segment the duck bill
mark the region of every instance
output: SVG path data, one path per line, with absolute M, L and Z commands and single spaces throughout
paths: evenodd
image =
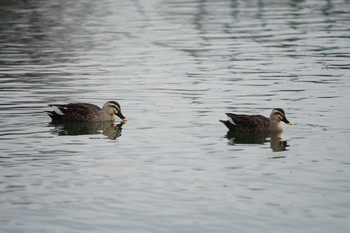
M 281 120 L 283 121 L 283 122 L 289 125 L 293 125 L 292 124 L 291 122 L 286 119 L 288 118 L 285 118 Z
M 127 121 L 127 118 L 120 112 L 119 111 L 116 115 L 121 119 L 124 121 Z

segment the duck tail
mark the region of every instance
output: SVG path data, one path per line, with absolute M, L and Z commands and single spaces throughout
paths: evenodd
M 221 122 L 230 130 L 235 130 L 236 128 L 237 127 L 228 120 L 224 121 L 226 120 L 218 120 Z
M 60 115 L 53 111 L 45 111 L 52 120 L 61 120 L 61 115 Z

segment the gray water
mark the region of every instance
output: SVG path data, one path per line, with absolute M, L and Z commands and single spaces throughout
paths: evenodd
M 293 0 L 249 1 L 221 0 L 217 1 L 173 0 L 103 0 L 47 1 L 41 0 L 13 1 L 0 1 L 0 232 L 50 233 L 93 232 L 286 232 L 349 232 L 350 204 L 350 161 L 349 156 L 350 142 L 350 58 L 350 2 L 346 0 L 311 1 Z M 48 104 L 75 102 L 89 102 L 100 106 L 109 100 L 118 101 L 128 121 L 125 125 L 95 125 L 90 128 L 84 125 L 53 125 L 44 111 L 49 110 Z M 227 135 L 227 129 L 217 120 L 226 119 L 225 112 L 269 115 L 273 107 L 282 107 L 293 126 L 284 125 L 283 135 L 245 141 Z

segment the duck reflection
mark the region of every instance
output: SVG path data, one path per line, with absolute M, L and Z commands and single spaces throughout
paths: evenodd
M 116 125 L 112 122 L 57 122 L 53 121 L 48 125 L 56 127 L 51 131 L 55 134 L 60 135 L 58 136 L 75 135 L 88 135 L 101 134 L 106 136 L 110 139 L 114 140 L 119 137 L 121 136 L 122 131 L 122 127 L 125 123 L 126 122 L 122 122 Z
M 283 141 L 282 137 L 281 136 L 281 132 L 259 133 L 245 133 L 233 131 L 228 131 L 226 137 L 229 141 L 228 143 L 231 145 L 240 144 L 264 144 L 268 142 L 270 142 L 270 146 L 273 152 L 285 151 L 288 146 L 287 141 Z
M 288 146 L 287 141 L 283 140 L 281 134 L 282 136 L 282 132 L 272 132 L 274 133 L 270 133 L 270 145 L 271 149 L 275 152 L 283 151 L 287 150 L 287 148 L 289 145 Z

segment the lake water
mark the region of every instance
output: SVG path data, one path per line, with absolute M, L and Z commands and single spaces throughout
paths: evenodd
M 349 232 L 350 204 L 350 119 L 350 2 L 346 0 L 320 0 L 258 1 L 220 0 L 216 1 L 176 0 L 119 1 L 105 0 L 46 1 L 42 0 L 12 1 L 0 2 L 0 232 L 13 233 L 36 233 L 125 232 L 129 233 L 178 232 L 294 232 Z M 49 110 L 48 104 L 75 102 L 89 102 L 100 106 L 109 100 L 118 101 L 128 121 L 125 125 L 98 125 L 91 128 L 85 125 L 53 125 L 44 111 Z M 226 119 L 225 112 L 268 115 L 274 107 L 282 107 L 293 126 L 283 125 L 285 131 L 280 136 L 251 141 L 231 137 L 219 119 Z

